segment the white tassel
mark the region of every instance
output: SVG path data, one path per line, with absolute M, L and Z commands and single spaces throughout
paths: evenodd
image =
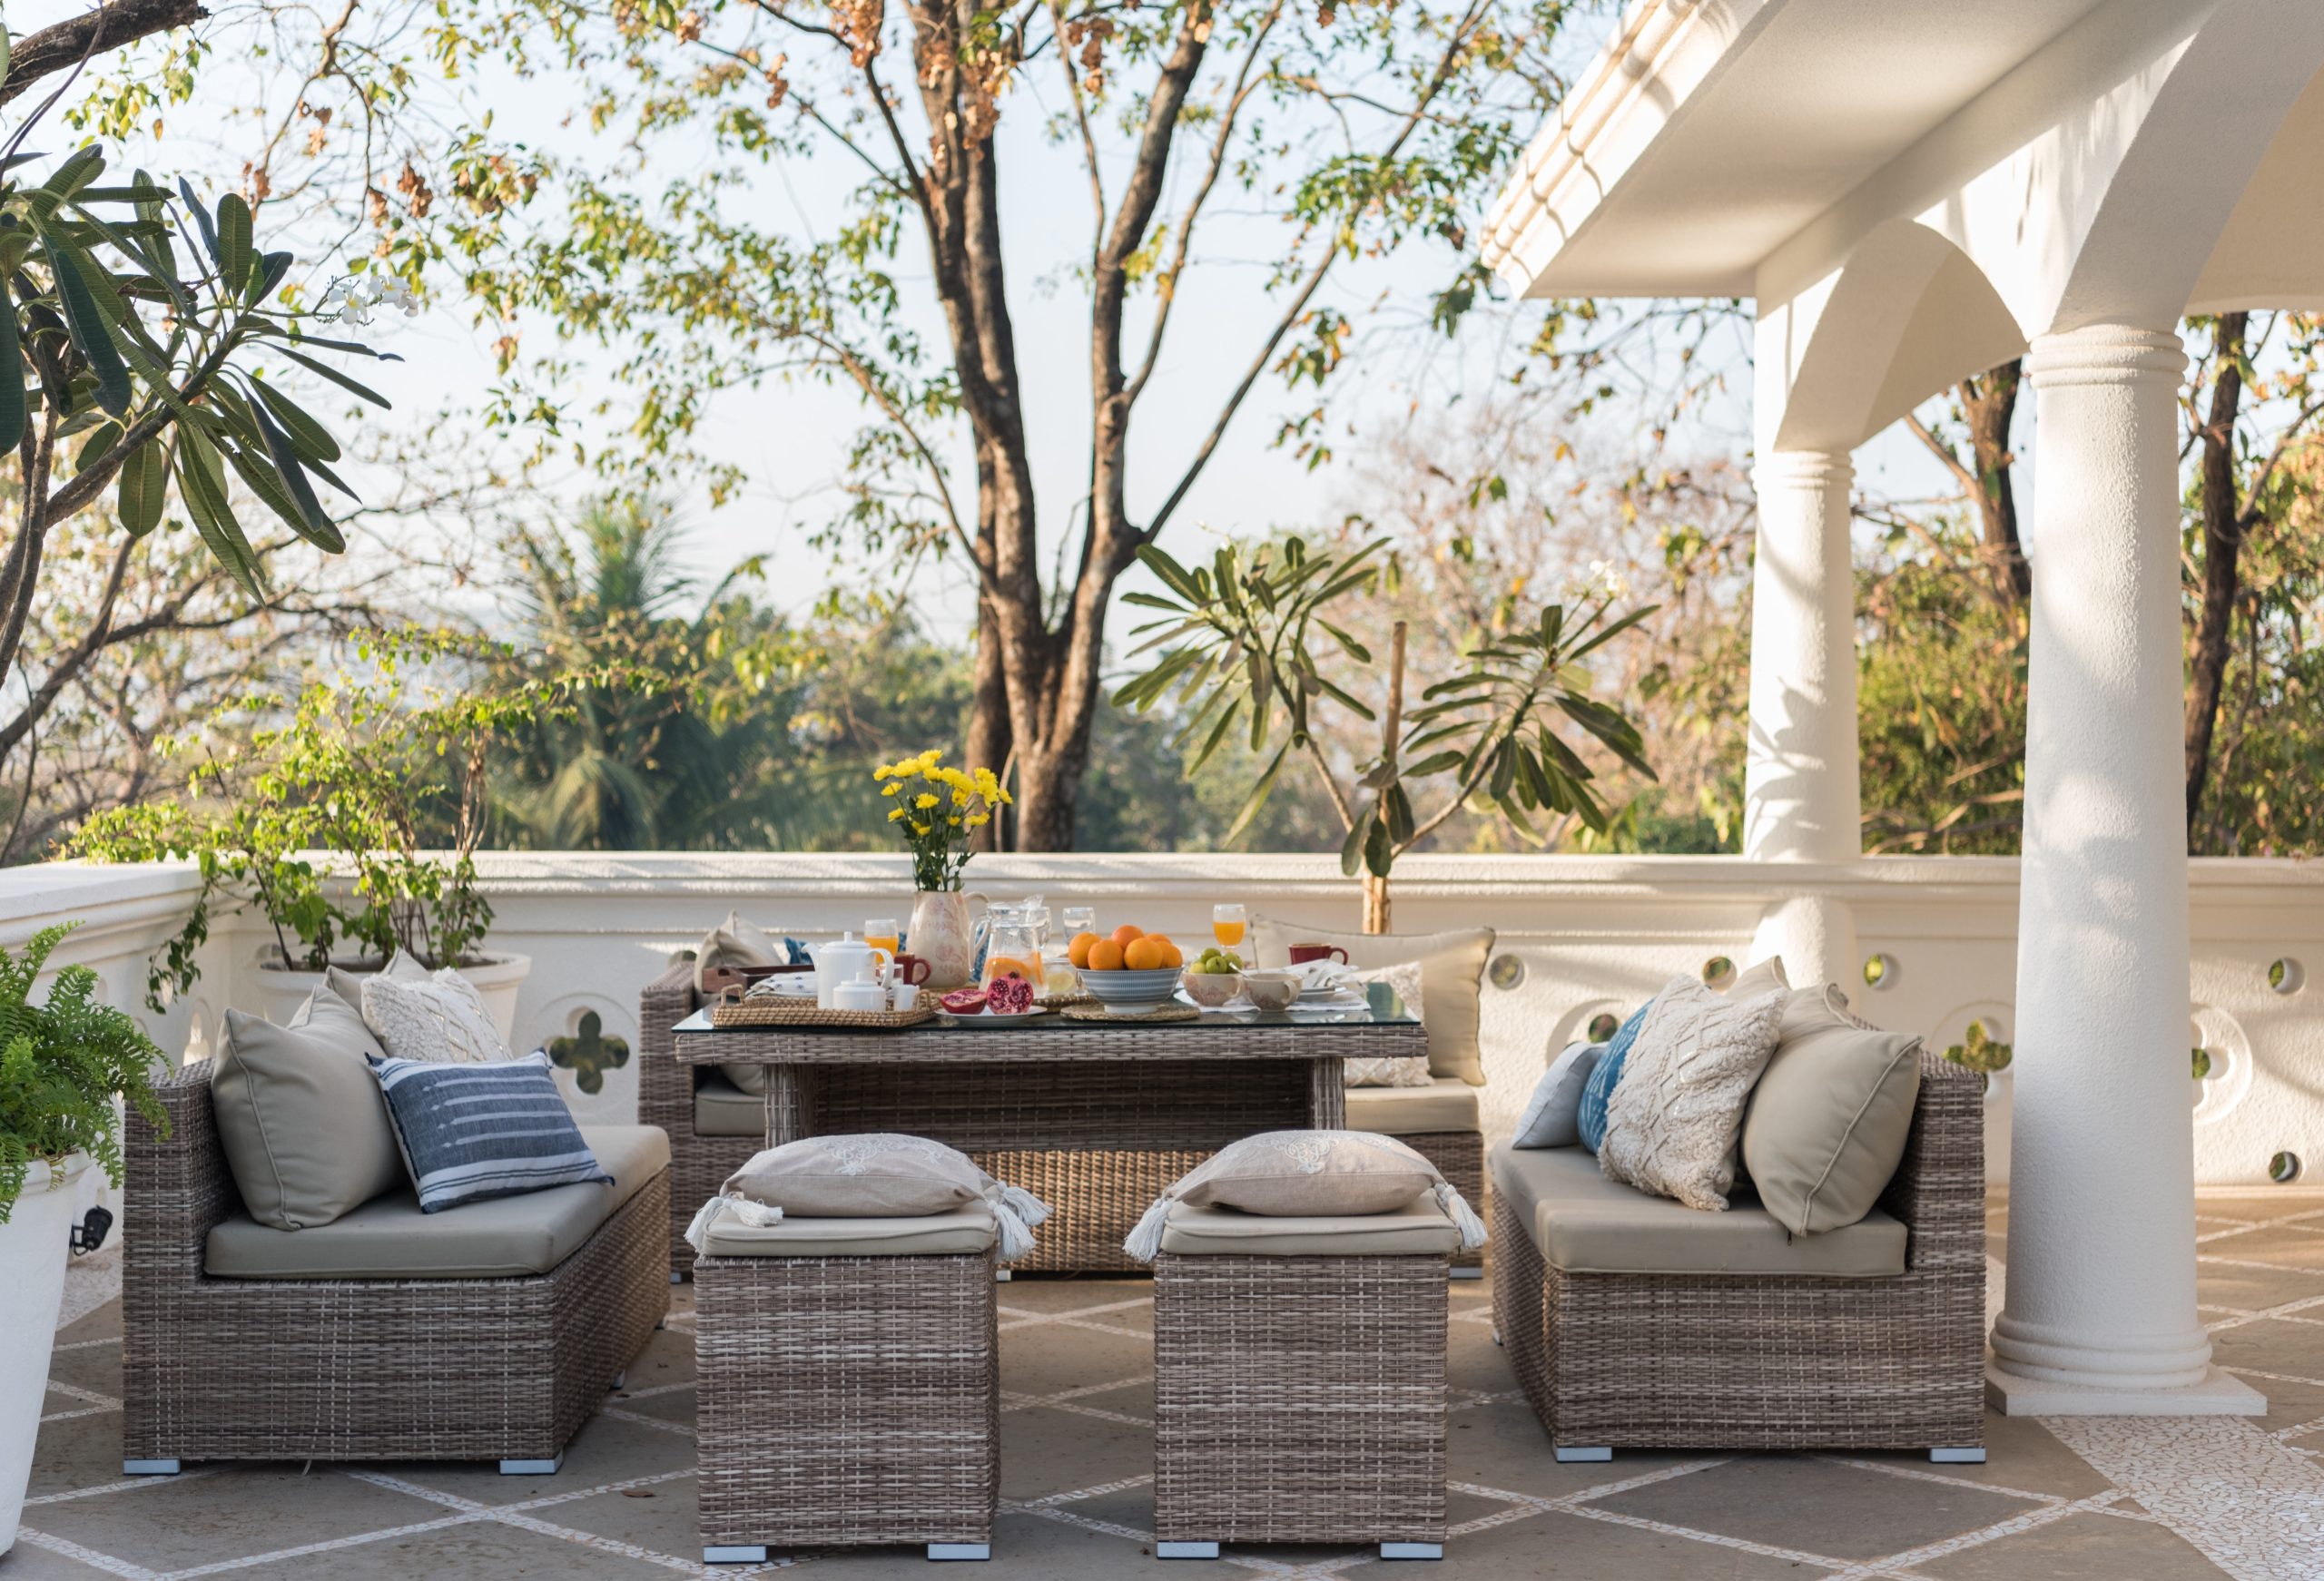
M 708 1199 L 695 1215 L 684 1235 L 685 1241 L 700 1254 L 706 1254 L 704 1242 L 708 1230 L 722 1213 L 731 1214 L 748 1226 L 764 1228 L 780 1223 L 783 1215 L 781 1208 L 738 1196 L 721 1194 Z
M 1000 1262 L 1011 1262 L 1030 1252 L 1036 1246 L 1035 1238 L 1023 1218 L 1008 1202 L 997 1199 L 989 1199 L 989 1206 L 997 1223 Z
M 1465 1251 L 1476 1250 L 1486 1243 L 1488 1237 L 1486 1226 L 1457 1190 L 1451 1183 L 1441 1182 L 1434 1189 L 1435 1202 L 1460 1230 L 1462 1249 Z
M 1000 1201 L 1014 1211 L 1029 1226 L 1038 1226 L 1045 1223 L 1051 1214 L 1049 1206 L 1023 1187 L 1003 1183 L 1000 1186 Z
M 1123 1244 L 1127 1253 L 1140 1263 L 1152 1263 L 1159 1254 L 1163 1233 L 1170 1211 L 1177 1200 L 1175 1196 L 1166 1193 L 1156 1201 L 1143 1215 Z

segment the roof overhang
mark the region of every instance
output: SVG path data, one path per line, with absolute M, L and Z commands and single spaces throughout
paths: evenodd
M 1633 0 L 1610 41 L 1530 147 L 1486 221 L 1483 259 L 1526 297 L 1752 297 L 1758 266 L 1778 248 L 2107 0 Z

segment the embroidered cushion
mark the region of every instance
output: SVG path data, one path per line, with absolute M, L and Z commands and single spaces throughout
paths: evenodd
M 243 1203 L 252 1221 L 278 1231 L 292 1231 L 326 1225 L 405 1182 L 404 1166 L 368 1059 L 380 1051 L 359 1016 L 333 993 L 312 994 L 283 1027 L 229 1008 L 210 1088 L 220 1140 Z
M 1742 1155 L 1763 1206 L 1794 1234 L 1819 1233 L 1857 1223 L 1871 1212 L 1899 1164 L 1907 1141 L 1921 1079 L 1919 1037 L 1882 1032 L 1850 1013 L 1837 985 L 1817 992 L 1802 989 L 1792 994 L 1780 1021 L 1778 1046 L 1753 1093 L 1741 1129 Z
M 406 1166 L 425 1212 L 432 1213 L 467 1203 L 583 1182 L 611 1182 L 576 1125 L 543 1053 L 537 1052 L 521 1058 L 491 1063 L 458 1063 L 374 1056 L 369 1064 L 386 1100 Z
M 1425 1157 L 1403 1142 L 1374 1132 L 1292 1130 L 1260 1134 L 1233 1143 L 1170 1186 L 1148 1211 L 1125 1242 L 1125 1249 L 1139 1262 L 1150 1262 L 1160 1251 L 1163 1233 L 1175 1206 L 1230 1208 L 1269 1217 L 1316 1218 L 1393 1213 L 1430 1195 L 1462 1232 L 1462 1244 L 1467 1249 L 1483 1244 L 1484 1227 L 1457 1192 Z
M 419 964 L 400 950 L 385 971 L 362 980 L 362 1016 L 389 1058 L 439 1063 L 507 1062 L 513 1056 L 474 985 L 451 967 L 416 977 L 402 963 Z
M 1538 1084 L 1512 1134 L 1512 1145 L 1518 1148 L 1569 1147 L 1580 1142 L 1579 1117 L 1585 1091 L 1606 1046 L 1578 1042 L 1570 1045 L 1554 1058 Z
M 1778 988 L 1738 1003 L 1689 977 L 1679 977 L 1657 996 L 1627 1054 L 1625 1072 L 1608 1100 L 1605 1130 L 1597 1155 L 1607 1177 L 1705 1211 L 1723 1211 L 1735 1176 L 1738 1132 L 1751 1090 L 1773 1053 L 1787 993 Z
M 1421 967 L 1427 1002 L 1426 1026 L 1432 1075 L 1457 1076 L 1474 1087 L 1485 1085 L 1480 1046 L 1482 979 L 1495 935 L 1490 928 L 1452 930 L 1428 935 L 1367 935 L 1307 928 L 1256 914 L 1250 919 L 1253 953 L 1261 967 L 1280 967 L 1287 965 L 1290 944 L 1314 942 L 1342 948 L 1351 967 L 1362 970 L 1416 960 Z
M 1625 1020 L 1601 1050 L 1590 1075 L 1577 1112 L 1576 1124 L 1581 1144 L 1594 1154 L 1600 1148 L 1606 1125 L 1609 1102 L 1622 1076 L 1627 1056 L 1654 1002 L 1650 999 Z
M 1411 1056 L 1349 1059 L 1344 1062 L 1345 1087 L 1427 1087 L 1433 1080 L 1427 1054 Z M 1419 961 L 1410 961 L 1351 974 L 1351 980 L 1360 985 L 1384 983 L 1403 1003 L 1410 1016 L 1425 1023 L 1423 970 Z

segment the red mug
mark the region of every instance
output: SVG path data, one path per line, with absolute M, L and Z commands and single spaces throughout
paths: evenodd
M 932 973 L 932 963 L 909 953 L 899 953 L 893 958 L 891 975 L 894 983 L 917 987 L 925 984 Z
M 1343 948 L 1316 943 L 1303 943 L 1289 945 L 1287 953 L 1290 964 L 1296 965 L 1328 959 L 1343 965 L 1348 964 L 1349 957 Z

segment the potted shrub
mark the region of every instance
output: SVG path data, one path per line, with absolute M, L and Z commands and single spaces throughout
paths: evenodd
M 74 854 L 108 861 L 194 860 L 203 880 L 182 929 L 153 958 L 148 999 L 158 1010 L 168 994 L 183 994 L 200 976 L 198 957 L 218 909 L 254 911 L 274 935 L 257 975 L 262 1013 L 284 1022 L 333 964 L 359 975 L 379 971 L 399 948 L 432 968 L 452 967 L 474 982 L 507 1037 L 529 957 L 482 949 L 493 910 L 478 888 L 473 857 L 487 824 L 486 753 L 491 742 L 517 725 L 571 714 L 576 692 L 609 678 L 569 671 L 489 691 L 431 690 L 417 696 L 403 673 L 416 661 L 457 661 L 468 655 L 449 636 L 406 633 L 360 654 L 369 672 L 310 681 L 292 697 L 257 696 L 221 712 L 175 750 L 199 755 L 183 798 L 99 812 L 74 838 Z
M 0 1347 L 0 1553 L 14 1545 L 41 1418 L 74 1208 L 84 1195 L 74 1188 L 92 1166 L 102 1169 L 116 1187 L 122 1181 L 119 1104 L 125 1099 L 158 1124 L 167 1124 L 150 1078 L 165 1059 L 134 1019 L 96 1001 L 96 974 L 84 966 L 67 967 L 57 974 L 40 1004 L 32 992 L 51 952 L 70 928 L 56 926 L 34 936 L 19 957 L 0 947 L 0 1333 L 7 1339 Z

